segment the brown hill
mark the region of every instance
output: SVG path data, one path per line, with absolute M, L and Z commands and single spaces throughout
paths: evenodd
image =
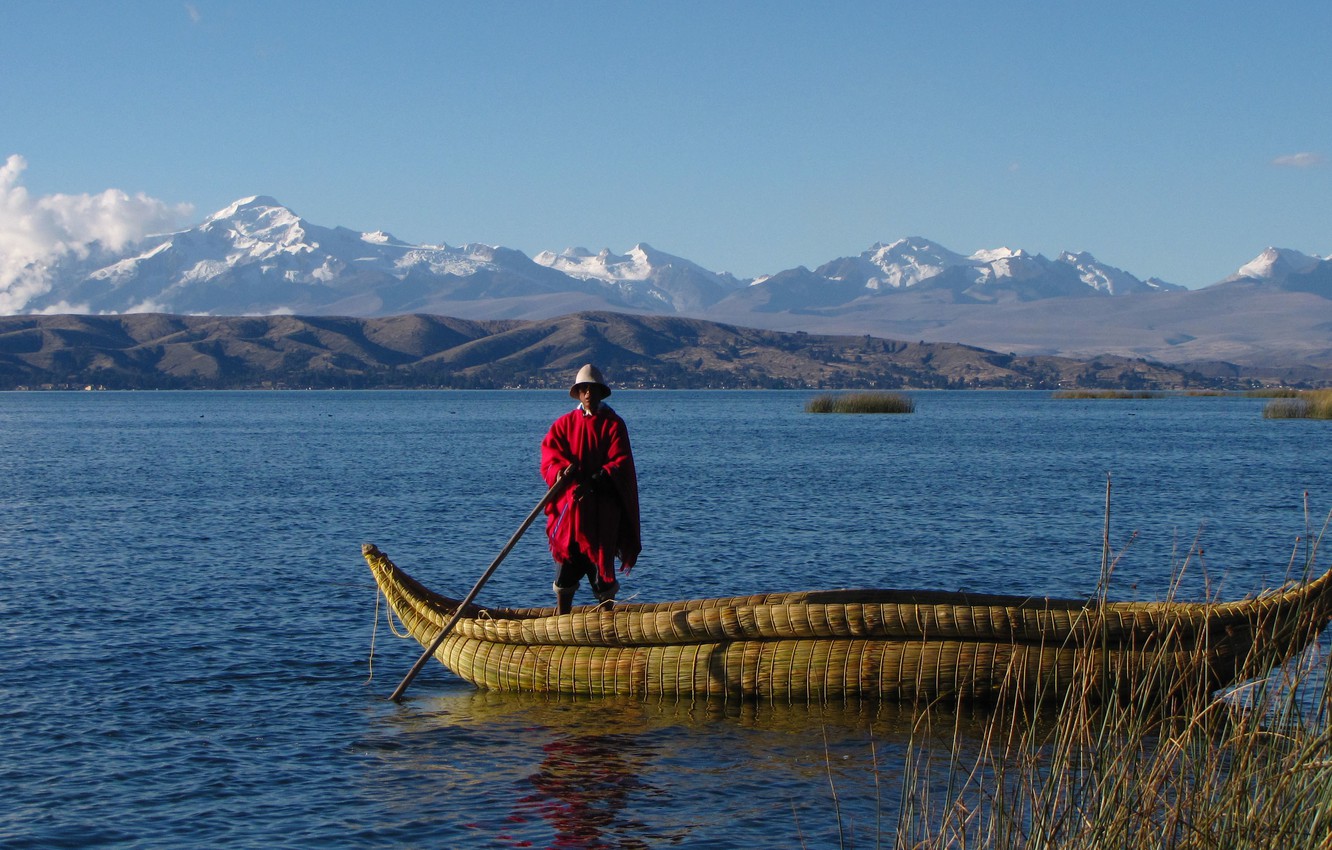
M 1332 299 L 1316 292 L 1287 290 L 1259 282 L 1244 281 L 1197 290 L 1134 294 L 1118 297 L 1052 298 L 984 304 L 959 302 L 933 290 L 907 291 L 884 296 L 864 297 L 824 309 L 742 314 L 713 309 L 709 319 L 752 323 L 779 330 L 840 334 L 853 332 L 930 341 L 964 340 L 969 344 L 1024 355 L 1052 354 L 1079 359 L 1108 354 L 1143 358 L 1209 374 L 1233 374 L 1236 366 L 1246 375 L 1273 381 L 1325 383 L 1332 379 Z
M 108 388 L 411 387 L 562 387 L 581 363 L 598 362 L 619 386 L 749 388 L 1036 388 L 1077 387 L 1173 388 L 1220 385 L 1222 380 L 1140 359 L 1107 356 L 1086 360 L 1047 356 L 1016 356 L 953 343 L 904 342 L 873 337 L 767 331 L 686 318 L 586 312 L 541 321 L 474 321 L 430 315 L 405 315 L 371 319 L 303 316 L 221 317 L 136 314 L 109 316 L 62 315 L 0 317 L 0 389 L 104 387 Z M 1245 380 L 1238 369 L 1226 381 L 1234 387 Z

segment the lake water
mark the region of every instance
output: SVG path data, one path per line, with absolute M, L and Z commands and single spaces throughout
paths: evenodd
M 432 661 L 399 705 L 385 699 L 421 651 L 376 620 L 376 593 L 358 549 L 369 540 L 432 589 L 465 594 L 545 490 L 536 472 L 539 438 L 571 401 L 558 392 L 261 392 L 257 393 L 0 393 L 0 528 L 6 547 L 0 614 L 0 847 L 598 847 L 873 846 L 890 841 L 911 710 L 889 705 L 692 704 L 528 697 L 477 692 Z M 1113 599 L 1160 598 L 1189 554 L 1179 593 L 1235 597 L 1281 583 L 1332 503 L 1327 422 L 1261 419 L 1262 400 L 1206 397 L 1102 401 L 1055 400 L 1045 393 L 919 393 L 911 416 L 805 415 L 806 392 L 618 392 L 610 401 L 629 423 L 640 472 L 646 550 L 620 596 L 643 601 L 845 586 L 922 587 L 1069 596 L 1091 595 L 1099 578 L 1107 474 L 1112 482 Z M 538 525 L 516 547 L 478 600 L 484 604 L 550 605 L 552 568 Z

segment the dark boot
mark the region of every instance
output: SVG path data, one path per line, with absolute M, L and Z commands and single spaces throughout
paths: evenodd
M 556 588 L 557 603 L 556 610 L 557 614 L 567 614 L 571 612 L 574 597 L 576 589 L 572 588 L 568 589 Z
M 594 590 L 594 594 L 598 600 L 602 608 L 608 611 L 613 609 L 616 595 L 619 588 L 619 582 L 615 581 L 599 590 Z

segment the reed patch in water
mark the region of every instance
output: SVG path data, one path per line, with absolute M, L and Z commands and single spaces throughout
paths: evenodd
M 1136 399 L 1161 398 L 1166 395 L 1160 392 L 1141 390 L 1143 391 L 1107 389 L 1098 390 L 1094 389 L 1079 389 L 1075 390 L 1062 390 L 1053 392 L 1051 397 L 1058 399 Z
M 1300 396 L 1301 391 L 1296 389 L 1283 387 L 1271 387 L 1251 390 L 1244 392 L 1244 397 L 1257 398 L 1296 398 Z
M 1263 409 L 1263 417 L 1271 419 L 1291 419 L 1295 418 L 1312 419 L 1332 419 L 1332 390 L 1317 390 L 1315 391 L 1303 391 L 1292 397 L 1278 397 L 1267 403 Z
M 809 400 L 805 407 L 805 411 L 811 413 L 913 413 L 915 405 L 913 398 L 898 393 L 884 392 L 854 392 L 837 394 L 831 393 L 821 394 Z

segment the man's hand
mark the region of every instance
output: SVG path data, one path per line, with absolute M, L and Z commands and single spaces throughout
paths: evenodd
M 590 479 L 587 486 L 592 493 L 600 495 L 605 494 L 609 494 L 614 492 L 614 485 L 609 475 L 605 469 L 599 469 Z
M 575 485 L 574 497 L 576 501 L 580 501 L 589 496 L 615 495 L 614 484 L 607 472 L 601 468 L 585 482 Z
M 624 575 L 629 575 L 635 565 L 636 561 L 632 560 L 630 561 L 622 561 L 619 572 Z

